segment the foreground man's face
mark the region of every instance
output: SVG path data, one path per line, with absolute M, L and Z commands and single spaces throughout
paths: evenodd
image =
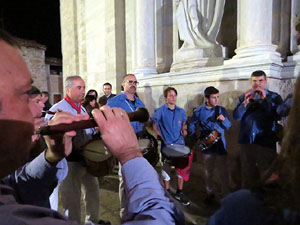
M 12 171 L 27 159 L 28 149 L 31 142 L 31 136 L 33 132 L 33 118 L 28 105 L 29 101 L 29 97 L 27 93 L 31 88 L 32 78 L 23 59 L 18 50 L 10 46 L 3 41 L 0 41 L 0 139 L 1 141 L 0 146 L 0 171 L 5 171 L 5 168 L 1 168 L 3 166 L 9 162 L 10 168 Z M 0 177 L 6 174 L 0 173 Z

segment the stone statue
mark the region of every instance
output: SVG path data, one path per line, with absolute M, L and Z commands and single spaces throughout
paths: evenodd
M 172 66 L 172 70 L 178 70 L 187 68 L 219 65 L 223 63 L 222 52 L 222 46 L 217 43 L 216 38 L 220 28 L 224 9 L 225 0 L 177 0 L 178 5 L 176 15 L 180 38 L 183 42 L 182 46 L 178 51 L 175 56 L 174 62 Z

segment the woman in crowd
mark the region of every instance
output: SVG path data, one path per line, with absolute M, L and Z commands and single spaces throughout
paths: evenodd
M 97 91 L 93 89 L 92 89 L 88 90 L 88 92 L 86 94 L 86 96 L 90 95 L 95 96 L 97 102 L 98 95 Z
M 99 105 L 98 105 L 96 97 L 93 95 L 86 95 L 84 100 L 82 104 L 82 105 L 86 110 L 87 112 L 90 116 L 91 118 L 92 114 L 91 113 L 93 109 L 98 108 L 99 108 Z
M 44 117 L 40 117 L 42 116 L 42 111 L 44 107 L 44 104 L 42 100 L 42 94 L 40 90 L 36 87 L 32 85 L 32 89 L 28 92 L 29 98 L 29 107 L 32 114 L 34 118 L 34 125 L 35 125 L 34 129 L 37 130 L 39 127 L 47 125 L 47 122 L 44 121 Z M 32 139 L 33 145 L 30 152 L 30 160 L 34 159 L 36 157 L 47 148 L 44 138 L 37 134 L 33 134 Z M 49 198 L 49 203 L 47 202 L 43 203 L 42 206 L 48 206 L 50 202 L 50 207 L 55 210 L 57 210 L 58 206 L 58 191 L 56 186 L 53 191 Z M 57 173 L 58 183 L 60 182 L 67 176 L 68 170 L 65 160 L 64 159 L 61 163 L 60 161 L 58 168 L 60 168 L 59 172 Z

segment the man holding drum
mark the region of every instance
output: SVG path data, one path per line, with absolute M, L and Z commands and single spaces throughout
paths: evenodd
M 80 152 L 81 148 L 91 140 L 95 130 L 91 128 L 77 131 L 75 136 L 72 141 L 73 145 L 72 153 L 67 158 L 69 171 L 67 177 L 59 185 L 59 191 L 61 192 L 63 209 L 67 214 L 70 219 L 81 223 L 81 185 L 85 186 L 85 197 L 84 199 L 86 207 L 86 221 L 91 221 L 96 223 L 100 220 L 98 219 L 99 207 L 99 184 L 97 178 L 88 173 L 87 170 L 83 163 L 84 159 Z M 66 78 L 65 83 L 66 95 L 63 100 L 54 105 L 50 109 L 51 112 L 55 112 L 59 111 L 68 112 L 75 115 L 78 114 L 88 114 L 81 104 L 85 95 L 85 83 L 80 76 L 70 76 Z M 46 114 L 45 120 L 49 120 L 54 116 L 50 114 Z
M 154 113 L 151 117 L 154 123 L 153 126 L 153 130 L 156 134 L 158 139 L 162 140 L 162 152 L 164 147 L 168 145 L 168 149 L 172 148 L 171 145 L 175 144 L 184 147 L 185 143 L 184 138 L 187 134 L 186 125 L 186 119 L 185 110 L 177 106 L 176 107 L 177 95 L 177 91 L 174 87 L 169 87 L 164 90 L 164 95 L 166 103 L 161 107 L 156 109 Z M 178 200 L 184 205 L 189 205 L 190 203 L 182 191 L 183 189 L 184 178 L 179 174 L 177 169 L 177 191 L 175 197 Z M 170 175 L 171 165 L 166 160 L 163 164 L 162 174 L 164 182 L 164 185 L 167 191 L 170 192 Z M 186 180 L 188 180 L 189 176 L 189 170 Z
M 203 155 L 204 161 L 205 177 L 205 181 L 207 196 L 204 203 L 210 204 L 214 197 L 213 176 L 214 168 L 217 168 L 219 173 L 222 187 L 222 192 L 224 196 L 229 193 L 229 178 L 226 159 L 227 152 L 226 147 L 226 142 L 224 134 L 224 129 L 228 130 L 231 126 L 231 123 L 228 118 L 228 114 L 224 107 L 218 106 L 219 98 L 219 90 L 212 86 L 205 88 L 204 94 L 205 98 L 205 103 L 194 110 L 193 116 L 189 125 L 189 132 L 191 136 L 195 134 L 196 125 L 198 124 L 201 131 L 200 140 L 200 144 L 199 146 Z

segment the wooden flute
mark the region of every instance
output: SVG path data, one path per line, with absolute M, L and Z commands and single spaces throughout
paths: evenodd
M 68 131 L 76 130 L 80 130 L 89 128 L 96 127 L 98 126 L 94 119 L 88 119 L 90 120 L 75 121 L 69 124 L 64 124 L 50 125 L 43 127 L 42 127 L 37 130 L 37 134 L 44 135 L 52 135 L 62 133 L 64 133 Z M 149 113 L 147 109 L 143 107 L 139 107 L 135 112 L 127 112 L 130 121 L 137 121 L 143 123 L 148 121 L 149 117 Z M 50 113 L 48 114 L 52 114 L 54 113 Z

